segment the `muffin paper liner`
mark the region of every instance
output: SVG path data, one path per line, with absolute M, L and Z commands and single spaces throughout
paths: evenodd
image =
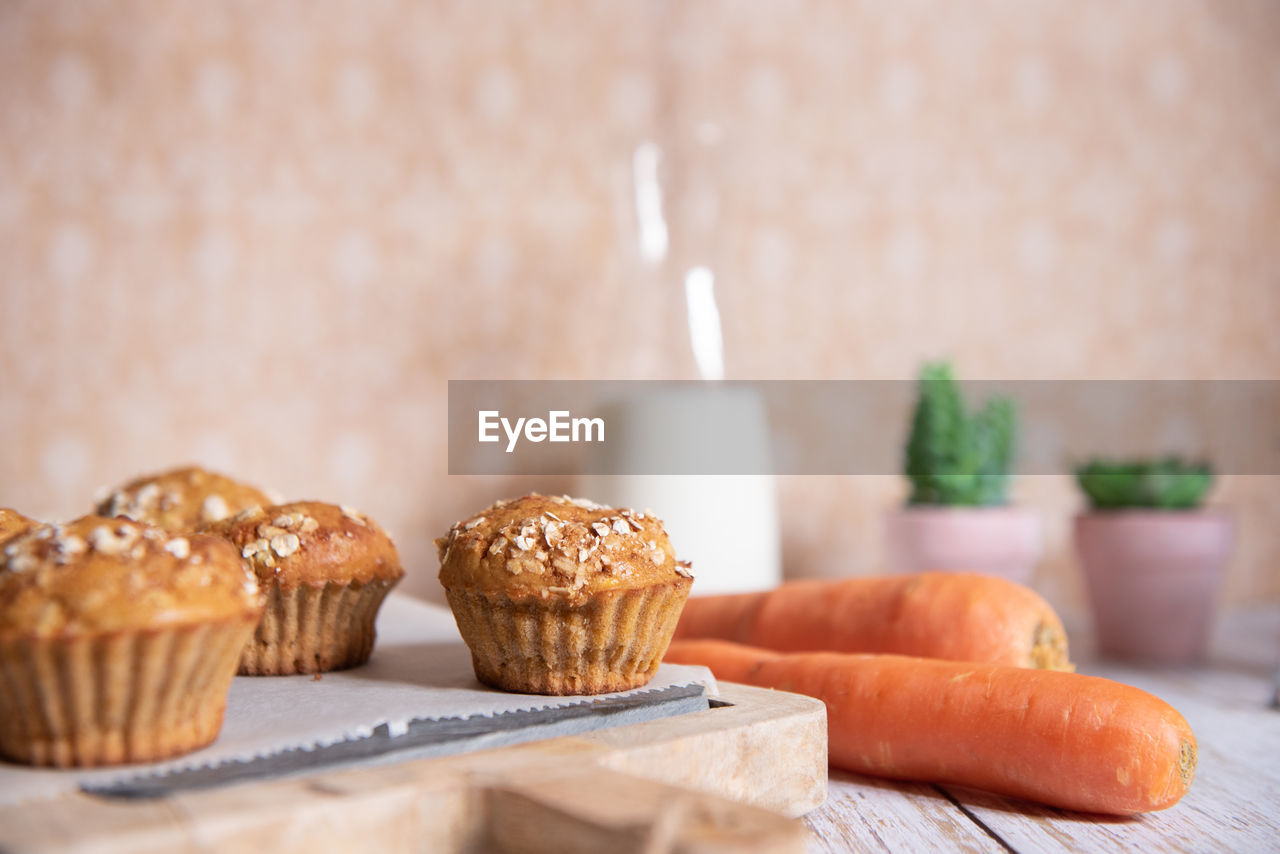
M 645 685 L 652 678 L 669 643 L 690 586 L 680 582 L 639 589 L 604 591 L 578 604 L 558 598 L 514 599 L 507 595 L 459 589 L 445 590 L 463 639 L 471 651 L 476 676 L 482 683 L 507 691 L 543 694 L 594 694 L 628 690 Z
M 660 692 L 679 686 L 703 685 L 708 696 L 716 696 L 715 681 L 706 668 L 663 663 L 652 681 L 634 693 L 585 696 L 555 696 L 506 693 L 492 690 L 476 681 L 471 654 L 460 637 L 449 608 L 391 592 L 378 612 L 378 643 L 368 663 L 357 669 L 326 674 L 319 682 L 308 676 L 285 678 L 240 677 L 232 681 L 221 731 L 213 744 L 192 753 L 148 764 L 58 770 L 0 761 L 0 808 L 74 794 L 84 787 L 100 789 L 160 779 L 168 775 L 227 767 L 233 770 L 262 759 L 370 738 L 393 749 L 424 722 L 466 720 L 501 731 L 486 734 L 486 746 L 497 747 L 543 737 L 541 728 L 507 730 L 503 718 L 528 711 L 574 710 L 569 716 L 591 730 L 626 722 L 615 715 L 598 716 L 593 712 L 597 699 Z M 452 749 L 444 748 L 437 755 L 457 755 Z
M 367 661 L 375 643 L 375 621 L 379 608 L 395 582 L 377 581 L 365 583 L 330 583 L 284 590 L 276 586 L 269 587 L 265 610 L 255 633 L 245 646 L 239 669 L 240 675 L 281 675 L 325 672 L 355 667 Z
M 215 740 L 221 727 L 228 691 L 244 645 L 254 630 L 254 620 L 240 618 L 210 624 L 70 638 L 0 638 L 0 754 L 13 761 L 40 766 L 90 766 L 155 761 L 193 751 Z

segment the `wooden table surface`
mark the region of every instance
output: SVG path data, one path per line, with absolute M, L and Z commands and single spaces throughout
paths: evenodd
M 1272 708 L 1277 667 L 1280 662 L 1280 609 L 1234 612 L 1219 619 L 1206 666 L 1185 669 L 1147 668 L 1095 659 L 1090 648 L 1087 624 L 1068 621 L 1079 671 L 1133 684 L 1168 701 L 1183 713 L 1195 732 L 1199 746 L 1198 774 L 1187 796 L 1171 809 L 1132 818 L 1112 818 L 1068 812 L 957 787 L 875 780 L 831 769 L 827 803 L 803 819 L 811 831 L 810 852 L 886 851 L 1064 852 L 1095 851 L 1280 852 L 1280 709 Z

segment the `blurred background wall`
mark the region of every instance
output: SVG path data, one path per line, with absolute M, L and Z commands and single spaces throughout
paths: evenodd
M 0 503 L 53 519 L 87 511 L 96 488 L 179 462 L 198 461 L 283 491 L 361 505 L 396 533 L 418 593 L 435 590 L 433 535 L 499 495 L 570 484 L 447 477 L 444 430 L 448 378 L 681 378 L 693 376 L 680 278 L 690 263 L 716 272 L 729 378 L 912 378 L 922 360 L 951 355 L 966 378 L 1280 378 L 1280 5 L 1270 2 L 758 2 L 371 2 L 353 3 L 6 2 L 0 8 Z M 783 479 L 785 563 L 793 576 L 869 572 L 881 564 L 881 515 L 906 492 L 896 477 Z M 1242 537 L 1227 598 L 1280 600 L 1280 478 L 1234 477 L 1223 479 L 1214 499 L 1238 511 Z M 1016 499 L 1043 511 L 1051 542 L 1035 583 L 1063 605 L 1082 601 L 1066 533 L 1079 500 L 1065 476 L 1020 479 Z M 645 261 L 637 240 L 632 157 L 642 143 L 659 146 L 670 246 L 664 261 Z

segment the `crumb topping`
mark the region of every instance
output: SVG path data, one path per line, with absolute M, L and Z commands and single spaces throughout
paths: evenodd
M 320 524 L 314 516 L 298 511 L 277 514 L 269 521 L 260 522 L 253 531 L 256 537 L 243 545 L 241 555 L 256 566 L 271 569 L 278 573 L 277 559 L 287 558 L 296 553 L 303 546 L 299 534 L 309 534 L 318 530 Z M 243 518 L 237 517 L 237 521 L 247 521 L 267 514 L 260 507 L 257 512 Z
M 549 592 L 566 595 L 578 594 L 589 586 L 626 586 L 664 575 L 692 578 L 688 561 L 676 563 L 662 523 L 653 513 L 610 508 L 582 499 L 537 495 L 496 503 L 478 515 L 455 524 L 446 536 L 437 540 L 443 579 L 449 569 L 463 554 L 472 555 L 482 566 L 519 580 L 523 586 L 540 585 L 543 597 Z
M 0 543 L 39 524 L 37 522 L 12 509 L 0 507 Z
M 230 515 L 230 510 L 225 498 L 221 494 L 215 493 L 206 497 L 202 503 L 200 515 L 201 521 L 205 523 L 220 521 Z
M 203 528 L 232 542 L 260 580 L 285 587 L 334 581 L 398 580 L 404 574 L 395 547 L 385 532 L 369 517 L 349 507 L 310 501 L 300 501 L 276 506 L 251 508 L 230 519 Z
M 242 614 L 260 609 L 258 582 L 227 544 L 208 536 L 170 534 L 162 529 L 120 517 L 89 516 L 64 524 L 41 525 L 6 541 L 0 555 L 0 631 L 30 632 L 42 636 L 63 632 L 106 630 L 140 624 L 181 622 L 195 614 Z
M 219 521 L 246 507 L 266 500 L 265 494 L 253 487 L 197 467 L 186 467 L 137 479 L 109 493 L 97 506 L 98 514 L 109 517 L 121 517 L 151 524 L 173 531 L 188 531 L 200 525 Z
M 117 490 L 111 494 L 107 500 L 107 511 L 104 515 L 113 516 L 121 516 L 138 521 L 144 520 L 149 515 L 171 509 L 181 500 L 179 494 L 173 489 L 163 490 L 158 483 L 150 482 L 132 489 L 128 488 Z

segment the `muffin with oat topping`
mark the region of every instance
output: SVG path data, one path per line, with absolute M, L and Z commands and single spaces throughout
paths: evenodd
M 585 500 L 532 494 L 512 501 L 501 501 L 455 526 L 437 542 L 441 563 L 440 578 L 460 631 L 470 649 L 477 678 L 492 687 L 515 692 L 549 694 L 596 694 L 627 690 L 644 685 L 653 677 L 669 642 L 693 581 L 688 562 L 677 561 L 661 521 L 651 514 L 607 508 Z
M 194 534 L 182 536 L 126 519 L 90 516 L 62 525 L 38 525 L 7 540 L 0 550 L 0 755 L 17 762 L 64 767 L 156 761 L 194 750 L 214 740 L 220 730 L 227 696 L 244 645 L 251 636 L 263 609 L 257 583 L 234 548 L 219 538 Z
M 251 566 L 267 596 L 266 607 L 256 633 L 245 647 L 239 673 L 247 675 L 277 675 L 324 672 L 358 666 L 368 660 L 375 642 L 375 617 L 386 595 L 404 575 L 395 546 L 387 534 L 372 519 L 348 507 L 309 501 L 249 509 L 229 519 L 205 526 L 201 530 L 229 539 Z
M 278 501 L 257 488 L 197 467 L 185 467 L 138 478 L 113 491 L 99 503 L 96 512 L 107 517 L 121 516 L 161 527 L 174 532 L 192 531 L 201 525 L 220 521 L 250 508 L 266 506 Z
M 0 542 L 6 540 L 35 526 L 39 523 L 9 508 L 0 508 Z

